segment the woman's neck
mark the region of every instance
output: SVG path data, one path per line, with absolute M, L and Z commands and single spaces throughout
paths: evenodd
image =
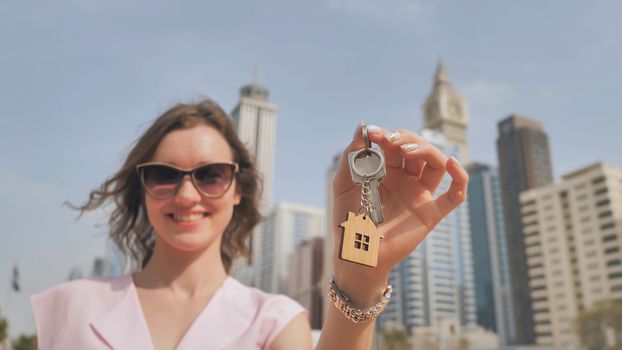
M 169 289 L 174 296 L 181 298 L 195 298 L 210 295 L 219 288 L 227 277 L 220 254 L 220 242 L 216 242 L 203 251 L 191 252 L 185 252 L 156 242 L 153 255 L 143 270 L 138 272 L 134 276 L 134 281 L 137 286 L 149 289 Z

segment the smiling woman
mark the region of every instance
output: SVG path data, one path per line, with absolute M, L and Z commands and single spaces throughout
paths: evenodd
M 311 347 L 310 329 L 305 310 L 296 302 L 285 296 L 267 293 L 243 285 L 228 275 L 234 258 L 249 253 L 245 243 L 260 218 L 258 207 L 260 181 L 252 159 L 235 132 L 230 120 L 216 103 L 205 100 L 198 103 L 177 105 L 159 117 L 134 145 L 121 169 L 90 194 L 89 200 L 78 209 L 83 213 L 112 202 L 115 206 L 109 220 L 110 237 L 136 266 L 136 272 L 118 278 L 78 280 L 63 284 L 32 297 L 40 349 L 92 348 L 133 349 L 307 349 Z M 329 291 L 335 306 L 328 309 L 318 346 L 322 349 L 363 349 L 369 347 L 375 318 L 388 303 L 392 291 L 387 282 L 390 270 L 413 250 L 444 216 L 464 201 L 468 177 L 455 159 L 446 156 L 418 135 L 407 130 L 391 132 L 376 126 L 363 127 L 359 125 L 350 144 L 346 149 L 333 184 L 333 222 L 341 222 L 344 214 L 360 207 L 361 189 L 352 184 L 347 159 L 348 154 L 373 142 L 382 148 L 387 165 L 386 178 L 379 189 L 383 198 L 384 222 L 376 231 L 383 243 L 374 247 L 378 261 L 373 268 L 341 259 L 337 251 L 333 252 L 333 271 Z M 433 196 L 446 172 L 453 178 L 450 189 L 437 198 Z M 335 248 L 341 245 L 341 230 L 334 228 Z
M 164 181 L 163 177 L 177 177 L 175 193 L 187 183 L 178 171 L 172 174 L 165 169 L 183 170 L 182 162 L 189 162 L 191 167 L 219 161 L 230 164 L 235 164 L 236 172 L 230 178 L 232 184 L 235 177 L 235 192 L 240 198 L 233 211 L 232 219 L 224 232 L 228 239 L 223 241 L 221 252 L 225 270 L 229 270 L 234 256 L 248 253 L 245 242 L 254 226 L 258 223 L 260 216 L 257 205 L 260 183 L 252 158 L 238 137 L 226 113 L 213 101 L 205 100 L 193 105 L 181 104 L 174 107 L 155 120 L 151 127 L 138 139 L 120 170 L 97 190 L 93 191 L 88 202 L 80 208 L 81 212 L 96 209 L 111 198 L 117 205 L 110 219 L 111 237 L 127 256 L 144 268 L 153 253 L 155 242 L 154 228 L 148 217 L 147 202 L 159 203 L 156 199 L 162 196 L 149 189 L 155 189 L 153 181 Z M 202 186 L 197 186 L 197 175 L 213 176 L 196 170 L 190 178 L 200 192 Z M 166 168 L 154 166 L 160 160 Z

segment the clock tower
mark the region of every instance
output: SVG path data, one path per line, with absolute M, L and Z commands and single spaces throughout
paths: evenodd
M 464 164 L 469 163 L 469 156 L 466 129 L 468 126 L 468 114 L 466 102 L 453 87 L 448 74 L 439 60 L 434 79 L 434 84 L 431 92 L 422 107 L 424 118 L 423 128 L 428 129 L 439 130 L 450 144 L 458 149 L 458 154 L 454 155 Z

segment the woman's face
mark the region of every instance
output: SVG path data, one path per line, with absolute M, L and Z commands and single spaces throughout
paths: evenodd
M 229 223 L 233 213 L 234 206 L 240 203 L 240 196 L 236 188 L 235 178 L 227 191 L 221 197 L 215 198 L 203 196 L 195 187 L 190 177 L 186 175 L 175 196 L 165 199 L 157 199 L 145 194 L 145 200 L 148 217 L 157 237 L 156 244 L 165 244 L 173 248 L 183 251 L 192 252 L 204 249 L 216 243 L 219 251 L 222 234 Z M 166 135 L 161 141 L 151 161 L 170 164 L 181 168 L 190 169 L 206 163 L 233 163 L 232 151 L 225 138 L 213 128 L 203 124 L 191 128 L 174 130 Z

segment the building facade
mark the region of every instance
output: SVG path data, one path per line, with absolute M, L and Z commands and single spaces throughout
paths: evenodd
M 238 103 L 231 114 L 239 136 L 241 140 L 247 147 L 255 159 L 257 168 L 259 173 L 262 178 L 263 188 L 262 195 L 260 201 L 260 206 L 264 211 L 271 206 L 272 202 L 274 170 L 275 147 L 276 135 L 276 117 L 277 107 L 268 101 L 269 93 L 268 89 L 254 83 L 243 86 L 240 90 L 240 99 Z
M 480 163 L 471 163 L 466 167 L 469 174 L 468 202 L 470 215 L 470 224 L 473 250 L 477 321 L 478 325 L 497 333 L 502 344 L 508 344 L 510 340 L 515 338 L 515 330 L 507 248 L 501 194 L 497 169 L 486 164 Z
M 320 236 L 305 240 L 296 246 L 294 254 L 290 254 L 290 265 L 288 283 L 288 295 L 298 301 L 309 313 L 308 318 L 312 329 L 321 329 L 323 324 L 323 296 L 322 291 L 324 256 L 324 237 Z
M 262 189 L 259 207 L 262 215 L 268 211 L 272 202 L 276 132 L 276 115 L 277 107 L 268 101 L 269 89 L 255 83 L 243 86 L 240 90 L 240 100 L 231 114 L 239 137 L 249 150 L 255 161 L 258 172 L 262 180 Z M 261 222 L 255 229 L 248 242 L 250 254 L 250 259 L 239 258 L 234 260 L 231 274 L 247 285 L 259 286 L 257 267 L 260 263 L 261 253 Z
M 324 213 L 322 209 L 300 204 L 280 202 L 276 204 L 266 217 L 261 227 L 261 247 L 259 263 L 257 267 L 258 281 L 257 287 L 268 292 L 284 294 L 288 294 L 288 285 L 287 281 L 290 276 L 290 255 L 295 252 L 295 247 L 305 240 L 324 235 Z
M 543 345 L 578 345 L 575 333 L 573 322 L 578 313 L 591 307 L 594 303 L 604 299 L 622 300 L 622 169 L 600 163 L 596 163 L 564 175 L 562 183 L 523 192 L 520 196 L 521 212 L 526 250 L 530 292 L 533 303 L 536 343 Z
M 553 183 L 553 176 L 547 135 L 539 122 L 517 115 L 511 115 L 498 123 L 497 154 L 498 155 L 500 184 L 503 189 L 502 194 L 510 272 L 511 276 L 513 305 L 516 330 L 516 339 L 510 339 L 512 344 L 533 344 L 535 340 L 533 317 L 531 306 L 532 302 L 528 286 L 527 259 L 522 227 L 519 196 L 521 192 Z

